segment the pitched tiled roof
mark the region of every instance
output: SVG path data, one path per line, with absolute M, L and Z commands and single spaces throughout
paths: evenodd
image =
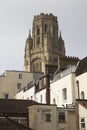
M 19 114 L 23 114 L 21 115 L 25 114 L 29 113 L 28 112 L 27 106 L 28 107 L 32 105 L 38 104 L 40 104 L 36 102 L 31 100 L 22 100 L 8 99 L 0 99 L 0 114 L 5 113 L 10 113 L 12 115 L 13 114 L 14 116 L 14 113 Z
M 81 105 L 87 109 L 87 100 L 79 99 L 75 100 Z
M 78 66 L 76 70 L 76 74 L 77 76 L 85 72 L 87 72 L 87 57 L 86 57 L 81 60 L 80 61 Z
M 0 118 L 0 130 L 5 130 L 3 129 L 8 130 L 20 130 L 18 129 L 25 130 L 32 130 L 27 126 L 23 126 L 23 125 L 12 120 L 8 118 L 4 117 L 5 118 Z

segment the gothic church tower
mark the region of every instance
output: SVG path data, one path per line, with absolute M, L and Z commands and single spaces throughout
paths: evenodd
M 40 15 L 34 16 L 32 31 L 32 37 L 30 32 L 29 30 L 29 35 L 26 41 L 25 46 L 24 64 L 25 71 L 34 72 L 44 72 L 44 73 L 48 72 L 52 73 L 55 72 L 58 67 L 58 57 L 61 56 L 65 56 L 65 49 L 64 42 L 62 38 L 61 33 L 59 35 L 59 31 L 57 17 L 53 16 L 53 14 L 45 14 L 41 13 Z

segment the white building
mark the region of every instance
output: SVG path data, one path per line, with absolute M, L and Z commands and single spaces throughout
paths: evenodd
M 58 129 L 61 130 L 61 129 L 66 130 L 74 130 L 72 129 L 81 130 L 87 130 L 87 58 L 82 59 L 78 65 L 79 66 L 71 66 L 65 70 L 57 73 L 56 72 L 54 80 L 50 82 L 50 100 L 51 104 L 57 104 L 59 113 L 58 116 L 61 117 L 63 122 L 61 124 L 61 120 L 59 121 L 58 122 Z M 38 81 L 36 86 L 32 86 L 27 92 L 28 94 L 27 96 L 31 95 L 34 98 L 32 99 L 41 103 L 46 103 L 46 88 L 45 79 L 43 78 Z M 16 96 L 20 97 L 17 93 Z M 72 122 L 74 122 L 73 126 L 72 123 Z M 23 95 L 25 94 L 23 93 L 22 93 Z M 39 86 L 38 84 L 39 82 Z M 32 89 L 32 93 L 31 91 Z M 66 122 L 68 123 L 65 123 Z
M 66 106 L 68 104 L 74 104 L 75 106 L 75 99 L 87 99 L 87 90 L 86 86 L 87 82 L 87 72 L 86 68 L 87 64 L 87 58 L 85 58 L 80 61 L 80 63 L 76 66 L 70 66 L 66 69 L 64 71 L 58 72 L 55 73 L 54 80 L 50 82 L 50 98 L 51 96 L 50 100 L 51 104 L 57 104 L 57 106 Z M 30 85 L 27 90 L 23 92 L 22 90 L 21 92 L 16 94 L 15 97 L 15 98 L 19 99 L 20 98 L 28 99 L 32 99 L 41 103 L 46 103 L 46 81 L 44 77 L 43 79 L 39 79 L 37 82 L 37 86 L 35 87 L 34 85 Z M 38 84 L 39 82 L 39 86 Z M 21 97 L 20 95 L 21 93 Z
M 76 78 L 78 86 L 78 95 L 80 99 L 87 99 L 87 72 L 86 72 L 82 74 L 77 76 Z
M 74 95 L 75 87 L 75 71 L 76 67 L 75 66 L 71 66 L 65 70 L 61 72 L 56 75 L 55 74 L 54 82 L 53 80 L 50 84 L 50 103 L 53 104 L 57 104 L 58 107 L 62 107 L 67 105 L 65 104 L 73 104 L 71 105 L 75 104 L 75 93 Z M 45 83 L 46 81 L 44 77 L 43 79 L 41 79 L 38 81 L 39 85 L 38 84 L 35 88 L 35 86 L 31 84 L 31 86 L 25 91 L 23 90 L 19 92 L 21 93 L 17 93 L 15 96 L 16 99 L 21 99 L 19 98 L 26 99 L 32 99 L 38 102 L 42 103 L 46 103 L 46 85 Z
M 56 103 L 58 107 L 65 106 L 66 108 L 66 104 L 74 104 L 75 102 L 75 93 L 74 95 L 75 87 L 75 71 L 76 67 L 74 66 L 69 66 L 71 67 L 67 69 L 56 75 L 54 80 L 51 84 L 50 91 L 51 89 L 51 102 L 52 104 Z

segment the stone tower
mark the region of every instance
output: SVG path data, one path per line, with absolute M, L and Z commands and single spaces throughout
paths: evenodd
M 58 57 L 61 56 L 65 56 L 65 49 L 64 42 L 62 38 L 61 33 L 59 33 L 59 31 L 57 17 L 56 17 L 52 14 L 47 14 L 41 13 L 40 15 L 34 16 L 32 31 L 32 37 L 30 32 L 29 30 L 29 35 L 26 41 L 25 46 L 24 64 L 25 71 L 34 72 L 38 72 L 51 73 L 55 72 L 58 67 Z

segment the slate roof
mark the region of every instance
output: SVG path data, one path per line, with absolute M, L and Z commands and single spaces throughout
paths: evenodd
M 8 114 L 12 116 L 16 115 L 14 116 L 18 115 L 16 116 L 22 116 L 20 115 L 25 116 L 28 114 L 28 109 L 26 108 L 32 105 L 38 104 L 40 104 L 36 102 L 31 100 L 22 100 L 8 99 L 0 99 L 0 114 L 2 117 L 2 114 L 5 114 L 3 113 Z
M 18 129 L 25 130 L 32 130 L 27 126 L 23 126 L 23 125 L 16 122 L 11 119 L 10 117 L 28 117 L 28 111 L 27 107 L 34 105 L 40 104 L 36 102 L 31 100 L 22 100 L 8 99 L 0 99 L 0 130 L 20 130 Z
M 85 108 L 87 109 L 87 100 L 79 99 L 76 100 L 76 101 Z
M 0 118 L 0 130 L 20 130 L 18 129 L 25 130 L 32 130 L 27 126 L 23 126 L 23 125 L 18 123 L 14 121 L 9 118 Z
M 87 57 L 86 57 L 81 60 L 80 61 L 78 66 L 76 70 L 76 76 L 77 76 L 86 72 L 87 72 Z

